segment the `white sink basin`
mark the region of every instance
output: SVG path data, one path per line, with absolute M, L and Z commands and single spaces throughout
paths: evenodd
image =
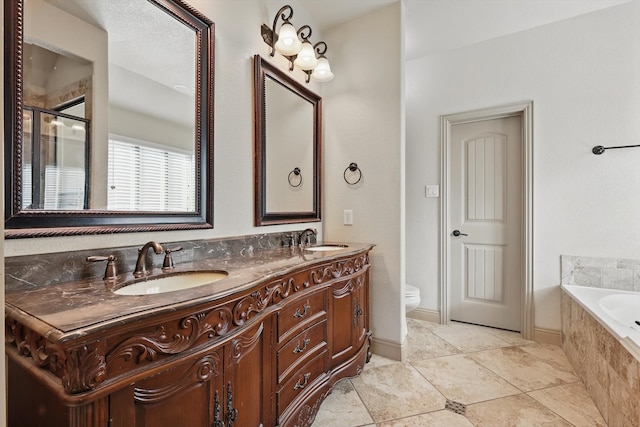
M 348 247 L 348 245 L 336 244 L 325 244 L 327 245 L 322 245 L 307 247 L 304 248 L 304 250 L 309 251 L 331 251 L 344 249 Z
M 225 278 L 229 275 L 225 272 L 214 272 L 207 271 L 203 272 L 193 272 L 148 279 L 119 288 L 114 293 L 120 295 L 144 295 L 157 294 L 188 289 L 209 284 Z

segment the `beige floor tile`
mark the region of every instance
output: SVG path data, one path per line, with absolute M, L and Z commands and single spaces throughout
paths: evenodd
M 369 363 L 366 364 L 364 368 L 365 370 L 397 363 L 401 363 L 402 362 L 398 361 L 373 354 L 369 362 Z
M 408 332 L 409 335 L 432 331 L 435 328 L 441 326 L 440 324 L 427 321 L 419 319 L 415 319 L 410 317 L 406 317 Z
M 580 381 L 572 384 L 563 385 L 535 391 L 527 393 L 532 397 L 576 426 L 585 427 L 604 427 L 607 425 L 599 412 L 590 398 L 584 386 Z
M 486 332 L 480 328 L 473 325 L 461 324 L 453 324 L 448 326 L 443 325 L 433 329 L 433 333 L 458 349 L 464 353 L 510 346 L 510 344 Z
M 530 344 L 534 341 L 526 340 L 522 337 L 521 333 L 517 332 L 510 331 L 492 328 L 486 328 L 485 331 L 486 332 L 497 337 L 498 338 L 512 345 L 519 345 Z
M 378 427 L 474 427 L 472 423 L 470 422 L 463 416 L 447 410 L 438 411 L 411 417 L 385 422 L 378 424 Z
M 563 369 L 572 372 L 574 372 L 572 367 L 563 351 L 562 347 L 555 345 L 531 342 L 533 343 L 519 347 L 523 350 L 531 354 L 560 369 Z
M 575 382 L 579 380 L 571 371 L 550 364 L 535 356 L 525 351 L 520 347 L 507 347 L 498 349 L 488 350 L 470 354 L 472 358 L 523 391 L 530 391 L 557 385 L 565 384 Z
M 448 399 L 465 404 L 469 404 L 498 398 L 521 393 L 518 389 L 471 358 L 467 355 L 451 356 L 414 362 L 411 364 Z
M 407 361 L 412 361 L 421 360 L 461 353 L 458 349 L 439 337 L 429 331 L 425 331 L 420 333 L 410 332 L 407 337 L 408 349 Z
M 431 411 L 443 409 L 445 405 L 445 398 L 410 365 L 403 363 L 398 363 L 372 369 L 364 370 L 360 376 L 351 380 L 360 397 L 366 406 L 375 422 L 379 422 L 423 413 Z
M 512 427 L 516 426 L 539 427 L 545 426 L 552 427 L 571 427 L 572 425 L 544 406 L 532 398 L 524 394 L 518 395 L 471 405 L 467 408 L 466 417 L 475 427 Z
M 323 402 L 312 426 L 314 427 L 335 426 L 357 426 L 374 423 L 371 416 L 349 380 L 342 380 L 335 385 L 331 394 Z

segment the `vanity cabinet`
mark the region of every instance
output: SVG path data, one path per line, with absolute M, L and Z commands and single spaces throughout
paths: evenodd
M 222 347 L 196 354 L 181 362 L 178 366 L 161 371 L 154 375 L 135 382 L 111 394 L 109 398 L 111 411 L 109 417 L 110 427 L 202 426 L 267 425 L 270 418 L 269 352 L 270 318 L 249 328 L 245 332 Z
M 358 375 L 370 357 L 370 333 L 368 327 L 369 281 L 369 244 L 334 255 L 308 256 L 301 265 L 280 269 L 266 266 L 262 277 L 241 285 L 226 294 L 191 303 L 187 300 L 126 316 L 115 312 L 113 321 L 65 333 L 9 303 L 5 307 L 8 365 L 8 407 L 10 426 L 156 427 L 161 426 L 202 427 L 310 426 L 321 404 L 337 380 Z
M 330 335 L 332 348 L 331 359 L 331 367 L 335 368 L 346 362 L 359 350 L 363 348 L 365 341 L 368 337 L 368 312 L 369 300 L 368 285 L 365 276 L 356 276 L 338 282 L 331 286 L 330 310 L 332 330 Z

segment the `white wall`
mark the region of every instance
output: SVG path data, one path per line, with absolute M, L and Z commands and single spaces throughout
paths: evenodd
M 106 32 L 92 25 L 88 24 L 42 0 L 25 2 L 25 40 L 42 46 L 46 48 L 50 46 L 65 46 L 65 54 L 70 54 L 91 62 L 93 70 L 91 96 L 87 101 L 92 109 L 91 140 L 93 145 L 90 151 L 93 165 L 90 171 L 91 190 L 93 203 L 102 206 L 106 206 L 106 180 L 101 178 L 107 174 L 106 163 L 102 160 L 108 157 L 108 77 L 107 36 Z M 75 31 L 61 31 L 60 28 L 73 28 Z M 56 23 L 55 28 L 50 25 L 51 21 Z M 57 78 L 58 83 L 63 79 Z
M 439 117 L 443 115 L 526 100 L 534 101 L 534 299 L 536 328 L 560 330 L 560 254 L 639 259 L 640 253 L 640 149 L 614 150 L 597 157 L 590 152 L 594 145 L 640 144 L 640 3 L 635 1 L 608 9 L 475 45 L 407 62 L 407 282 L 422 288 L 422 308 L 438 310 L 438 279 L 439 199 L 424 199 L 424 184 L 439 184 L 440 136 Z
M 328 46 L 327 54 L 336 78 L 324 87 L 325 136 L 324 155 L 324 213 L 325 237 L 329 240 L 371 242 L 377 245 L 371 253 L 371 324 L 377 351 L 399 358 L 399 346 L 403 339 L 402 330 L 404 315 L 402 299 L 404 237 L 404 195 L 403 80 L 401 21 L 401 1 L 324 32 Z M 343 171 L 352 162 L 358 163 L 363 175 L 362 181 L 353 187 L 343 180 Z M 343 226 L 343 212 L 346 208 L 353 211 L 353 226 Z M 386 31 L 375 31 L 382 28 Z
M 322 237 L 322 223 L 317 223 L 253 227 L 254 185 L 253 150 L 253 55 L 258 53 L 287 71 L 288 62 L 278 55 L 274 58 L 269 57 L 270 48 L 263 42 L 259 28 L 264 22 L 270 26 L 277 11 L 284 4 L 274 0 L 218 0 L 214 2 L 207 0 L 189 0 L 189 4 L 215 22 L 215 95 L 214 188 L 214 230 L 143 233 L 131 233 L 97 236 L 57 237 L 33 239 L 19 239 L 5 241 L 5 256 L 10 256 L 142 244 L 150 239 L 163 242 L 233 236 L 247 234 L 272 232 L 310 227 L 317 228 Z M 321 35 L 312 19 L 296 1 L 290 1 L 295 13 L 292 22 L 296 25 L 310 24 L 314 29 L 314 40 L 320 40 Z M 299 81 L 304 82 L 305 74 L 298 69 L 289 74 Z M 321 88 L 319 84 L 313 82 L 308 86 L 312 91 L 319 92 Z

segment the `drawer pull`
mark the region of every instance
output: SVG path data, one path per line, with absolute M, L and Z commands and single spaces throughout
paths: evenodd
M 294 387 L 294 390 L 298 390 L 304 388 L 308 383 L 308 381 L 311 375 L 310 371 L 309 373 L 305 373 L 303 377 L 303 381 L 302 379 L 297 382 Z
M 308 312 L 310 310 L 311 306 L 307 304 L 305 304 L 303 308 L 304 308 L 303 312 L 301 313 L 299 308 L 297 309 L 293 315 L 296 318 L 301 318 L 305 316 Z
M 300 344 L 298 341 L 298 343 L 293 351 L 294 354 L 297 354 L 302 352 L 306 350 L 307 347 L 311 340 L 309 339 L 311 338 L 308 338 L 304 339 L 302 348 L 300 348 Z

